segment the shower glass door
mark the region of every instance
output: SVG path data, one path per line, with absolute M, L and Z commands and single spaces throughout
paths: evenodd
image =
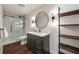
M 16 17 L 4 16 L 4 26 L 8 34 L 7 33 L 7 37 L 5 37 L 4 42 L 4 44 L 7 44 L 12 43 L 18 41 L 20 40 L 18 38 L 23 35 L 23 30 L 24 26 L 23 28 L 24 24 L 23 19 L 18 17 Z
M 23 28 L 24 24 L 23 19 L 19 18 L 13 18 L 11 25 L 12 25 L 11 28 L 13 38 L 17 40 L 18 41 L 20 39 L 17 39 L 21 36 L 23 36 Z
M 3 50 L 3 30 L 4 32 L 3 28 L 0 28 L 0 54 L 2 54 Z

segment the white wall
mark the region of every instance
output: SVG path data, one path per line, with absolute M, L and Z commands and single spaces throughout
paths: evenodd
M 34 26 L 32 28 L 32 19 L 33 21 L 32 17 L 36 16 L 39 12 L 43 12 L 43 11 L 47 13 L 49 16 L 49 22 L 46 28 L 42 29 L 41 32 L 46 32 L 50 33 L 50 53 L 58 53 L 58 16 L 57 15 L 58 11 L 58 7 L 52 4 L 53 5 L 45 5 L 37 9 L 32 11 L 27 17 L 26 15 L 26 32 L 31 31 L 37 31 L 38 33 L 38 29 Z M 55 20 L 56 21 L 52 22 L 51 15 L 49 15 L 53 12 L 54 12 Z
M 64 26 L 66 27 L 61 26 L 61 33 L 64 34 L 70 35 L 79 36 L 79 26 Z M 79 24 L 79 13 L 78 15 L 74 15 L 62 17 L 60 18 L 61 22 L 61 24 Z M 79 9 L 79 4 L 70 4 L 66 5 L 63 5 L 61 8 L 61 13 L 70 11 L 74 10 Z M 69 45 L 74 46 L 79 48 L 79 40 L 75 40 L 66 38 L 61 38 L 60 42 L 61 40 L 61 44 L 62 43 Z M 71 52 L 67 51 L 61 49 L 61 51 L 66 52 L 64 53 L 69 53 Z
M 3 12 L 2 5 L 0 5 L 0 28 L 3 28 Z M 3 38 L 1 38 L 1 34 L 2 35 L 0 30 L 0 53 L 2 53 L 3 47 L 3 43 L 2 45 L 3 41 Z
M 4 27 L 3 26 L 3 12 L 2 5 L 0 5 L 0 28 Z
M 30 18 L 31 18 L 29 14 L 25 16 L 25 30 L 26 34 L 27 32 L 31 31 L 31 22 Z

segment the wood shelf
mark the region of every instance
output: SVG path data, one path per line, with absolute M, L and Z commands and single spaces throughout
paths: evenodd
M 79 48 L 78 48 L 68 45 L 61 43 L 60 43 L 59 47 L 68 51 L 69 51 L 73 53 L 79 54 Z
M 70 11 L 68 12 L 60 13 L 59 15 L 60 17 L 67 16 L 79 14 L 79 9 L 77 10 Z
M 58 26 L 79 26 L 79 24 L 61 24 Z
M 62 37 L 71 39 L 78 40 L 79 40 L 79 36 L 75 36 L 69 35 L 61 34 L 58 36 Z
M 60 38 L 61 39 L 60 37 L 67 38 L 77 40 L 79 40 L 79 36 L 70 35 L 62 34 L 61 35 L 60 30 L 61 26 L 74 26 L 72 27 L 77 26 L 79 26 L 79 24 L 61 24 L 60 19 L 60 17 L 70 16 L 74 15 L 78 15 L 79 13 L 79 9 L 71 11 L 67 11 L 67 12 L 60 13 L 60 7 L 59 10 L 59 15 L 58 13 L 59 17 L 59 53 L 62 54 L 64 53 L 60 51 L 60 47 L 61 48 L 65 50 L 69 51 L 73 53 L 79 54 L 79 48 L 65 44 L 60 42 Z

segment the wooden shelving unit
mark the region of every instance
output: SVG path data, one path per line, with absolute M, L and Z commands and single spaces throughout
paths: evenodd
M 77 10 L 71 11 L 63 13 L 58 14 L 60 15 L 60 17 L 67 16 L 78 14 L 79 14 L 79 9 Z
M 75 40 L 79 40 L 79 36 L 75 36 L 69 35 L 61 34 L 58 36 L 65 38 L 74 39 Z
M 58 26 L 79 26 L 79 24 L 61 24 Z
M 79 54 L 79 48 L 78 48 L 68 45 L 61 43 L 60 42 L 60 46 L 59 44 L 60 48 L 64 49 L 73 53 Z
M 60 33 L 61 27 L 62 26 L 66 27 L 64 26 L 70 26 L 74 27 L 75 26 L 79 26 L 79 24 L 61 24 L 60 22 L 61 18 L 60 17 L 70 16 L 74 15 L 78 15 L 79 13 L 79 9 L 67 12 L 61 13 L 60 12 L 60 7 L 59 9 L 59 15 L 58 13 L 59 17 L 59 54 L 66 54 L 62 52 L 61 53 L 60 48 L 61 48 L 65 50 L 69 51 L 76 54 L 79 54 L 79 48 L 74 46 L 69 46 L 71 45 L 65 44 L 60 42 L 61 37 L 70 39 L 79 40 L 79 36 L 75 36 L 66 34 L 62 34 Z

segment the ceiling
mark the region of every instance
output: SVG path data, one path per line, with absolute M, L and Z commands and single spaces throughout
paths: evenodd
M 32 11 L 33 10 L 38 8 L 42 6 L 44 4 L 3 4 L 3 11 L 4 15 L 6 13 L 8 13 L 16 15 L 25 15 Z

